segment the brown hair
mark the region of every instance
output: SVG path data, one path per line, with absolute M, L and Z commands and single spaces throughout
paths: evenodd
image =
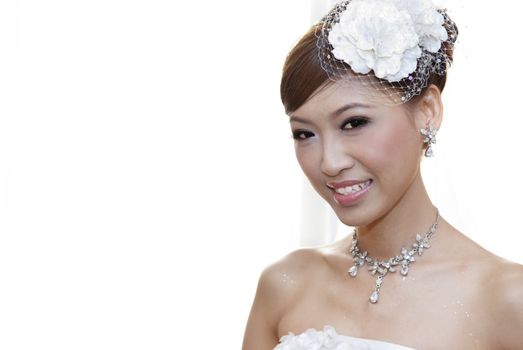
M 284 64 L 280 88 L 281 99 L 287 114 L 294 112 L 313 96 L 314 93 L 319 91 L 333 82 L 325 71 L 321 68 L 317 43 L 316 30 L 322 26 L 322 23 L 318 23 L 310 28 L 308 32 L 298 41 L 288 54 Z M 437 86 L 442 93 L 445 86 L 447 77 L 446 74 L 440 75 L 433 73 L 428 80 L 427 85 L 418 96 L 413 97 L 408 103 L 413 103 L 419 99 L 425 92 L 428 86 L 432 84 Z M 446 53 L 452 63 L 453 57 L 453 45 L 444 42 Z M 393 87 L 395 83 L 387 83 Z

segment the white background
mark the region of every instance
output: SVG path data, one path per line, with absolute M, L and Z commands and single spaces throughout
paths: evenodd
M 70 1 L 4 1 L 0 3 L 0 349 L 239 349 L 259 274 L 265 266 L 299 246 L 302 175 L 294 156 L 290 130 L 279 99 L 279 78 L 286 53 L 310 25 L 311 1 L 129 1 L 107 0 Z M 522 263 L 521 246 L 521 139 L 522 121 L 520 89 L 522 51 L 517 27 L 520 19 L 516 1 L 450 1 L 450 12 L 461 30 L 454 63 L 445 93 L 445 119 L 435 150 L 438 157 L 423 164 L 432 198 L 450 222 L 494 253 Z

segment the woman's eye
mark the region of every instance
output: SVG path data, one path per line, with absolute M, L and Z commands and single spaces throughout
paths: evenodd
M 310 132 L 301 130 L 296 130 L 298 131 L 294 131 L 292 134 L 293 139 L 298 140 L 304 140 L 312 136 L 314 136 L 314 134 Z
M 354 117 L 346 120 L 342 125 L 342 130 L 347 130 L 359 128 L 365 125 L 369 122 L 368 118 L 362 117 Z M 298 141 L 305 140 L 309 138 L 314 136 L 314 133 L 304 130 L 297 130 L 291 133 L 292 138 Z
M 365 125 L 368 123 L 368 119 L 366 118 L 356 117 L 358 118 L 353 118 L 346 120 L 342 126 L 343 129 L 354 129 Z

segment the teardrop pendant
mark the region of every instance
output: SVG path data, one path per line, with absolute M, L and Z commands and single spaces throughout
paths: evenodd
M 375 290 L 374 290 L 371 295 L 369 299 L 371 303 L 376 304 L 378 302 L 379 298 L 379 293 Z
M 352 266 L 348 271 L 349 275 L 352 277 L 356 277 L 357 273 L 358 273 L 358 269 L 357 266 Z

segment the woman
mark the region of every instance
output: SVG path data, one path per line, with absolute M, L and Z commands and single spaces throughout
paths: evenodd
M 431 156 L 443 115 L 442 95 L 458 29 L 443 9 L 436 9 L 429 0 L 353 0 L 341 2 L 297 43 L 287 58 L 282 76 L 281 95 L 295 140 L 295 150 L 299 164 L 316 191 L 326 200 L 342 223 L 355 228 L 353 233 L 327 246 L 297 250 L 266 268 L 261 274 L 256 295 L 245 331 L 243 350 L 352 349 L 523 349 L 523 267 L 496 256 L 466 237 L 443 218 L 428 196 L 420 172 L 420 162 L 423 156 Z

